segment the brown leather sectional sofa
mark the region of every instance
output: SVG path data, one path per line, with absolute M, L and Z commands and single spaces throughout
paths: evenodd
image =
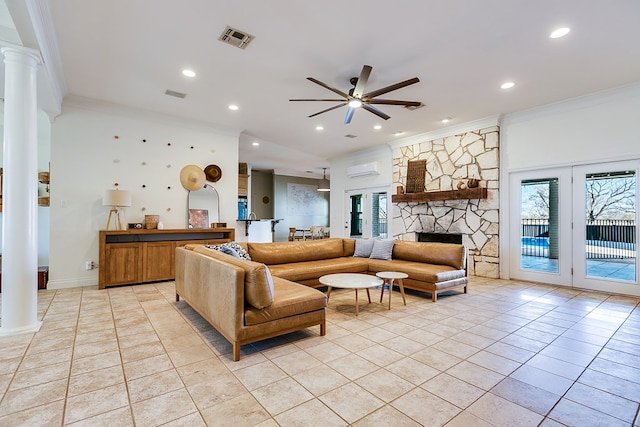
M 331 238 L 318 240 L 266 243 L 242 243 L 252 260 L 246 261 L 201 245 L 190 245 L 176 249 L 176 301 L 181 297 L 233 344 L 233 360 L 239 360 L 241 345 L 320 324 L 320 332 L 323 336 L 326 331 L 325 309 L 328 302 L 324 293 L 312 288 L 323 286 L 319 281 L 320 276 L 335 273 L 361 273 L 374 274 L 381 271 L 399 271 L 410 275 L 404 281 L 404 287 L 431 293 L 432 301 L 436 302 L 438 292 L 461 287 L 466 294 L 468 284 L 467 251 L 464 245 L 439 243 L 394 241 L 391 259 L 377 259 L 354 256 L 356 244 L 354 239 Z
M 391 260 L 355 257 L 355 239 L 332 238 L 327 239 L 287 242 L 263 243 L 249 243 L 245 245 L 252 260 L 267 265 L 272 275 L 313 287 L 322 287 L 318 279 L 323 275 L 337 273 L 363 273 L 374 274 L 381 271 L 399 271 L 410 275 L 404 282 L 404 287 L 431 293 L 432 301 L 436 302 L 438 292 L 460 287 L 466 292 L 469 279 L 467 265 L 467 251 L 465 245 L 444 243 L 418 242 L 395 240 L 393 247 Z

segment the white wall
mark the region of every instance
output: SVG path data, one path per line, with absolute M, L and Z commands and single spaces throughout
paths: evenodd
M 345 227 L 346 216 L 345 195 L 346 191 L 373 188 L 388 187 L 388 195 L 394 194 L 395 189 L 392 190 L 392 151 L 390 146 L 385 145 L 376 148 L 356 153 L 342 158 L 332 159 L 330 173 L 331 186 L 330 205 L 331 237 L 348 237 Z M 370 175 L 351 178 L 347 176 L 347 167 L 358 165 L 372 162 L 378 162 L 379 175 Z M 389 221 L 389 236 L 393 235 L 392 225 Z
M 500 225 L 501 247 L 508 248 L 509 236 L 508 216 L 509 210 L 509 172 L 640 158 L 640 83 L 589 95 L 505 116 L 501 124 L 501 202 L 502 220 Z M 508 251 L 503 251 L 501 259 L 501 277 L 508 278 Z
M 102 206 L 103 190 L 114 188 L 114 183 L 118 183 L 120 188 L 132 192 L 132 207 L 126 208 L 123 222 L 144 222 L 144 214 L 158 214 L 165 228 L 186 228 L 187 222 L 186 206 L 187 192 L 180 184 L 179 173 L 186 164 L 195 164 L 203 168 L 209 164 L 216 164 L 222 169 L 222 178 L 214 184 L 220 196 L 220 221 L 227 222 L 229 227 L 235 227 L 237 215 L 238 133 L 218 129 L 202 124 L 106 104 L 83 100 L 65 100 L 61 115 L 57 117 L 52 127 L 51 162 L 51 214 L 49 288 L 84 286 L 97 283 L 98 270 L 84 270 L 85 261 L 98 261 L 98 231 L 105 228 L 109 208 Z
M 640 84 L 609 90 L 526 111 L 505 115 L 501 123 L 502 161 L 502 170 L 506 172 L 517 170 L 619 160 L 640 157 Z

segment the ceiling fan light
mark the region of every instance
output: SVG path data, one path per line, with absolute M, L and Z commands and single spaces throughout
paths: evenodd
M 362 101 L 358 99 L 353 99 L 349 101 L 348 106 L 351 108 L 360 108 L 362 105 Z

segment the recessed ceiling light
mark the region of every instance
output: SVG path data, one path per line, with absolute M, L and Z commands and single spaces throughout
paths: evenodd
M 398 136 L 403 134 L 405 132 L 401 131 L 397 131 L 393 133 L 394 136 Z
M 189 69 L 184 69 L 183 71 L 182 69 L 182 74 L 187 77 L 195 77 L 196 75 L 197 74 L 193 71 Z
M 507 89 L 511 88 L 515 86 L 515 83 L 513 82 L 506 82 L 499 86 L 503 89 Z
M 255 141 L 251 144 L 254 146 L 259 146 L 260 144 L 259 142 Z
M 374 128 L 375 130 L 379 130 L 383 127 L 382 126 L 378 124 L 379 125 L 375 125 Z
M 559 28 L 555 30 L 551 33 L 549 37 L 554 39 L 562 37 L 566 35 L 570 32 L 570 28 L 566 27 L 562 27 L 564 28 Z
M 450 117 L 446 117 L 442 119 L 441 122 L 444 123 L 448 123 L 452 120 L 451 119 Z
M 320 131 L 324 130 L 324 127 L 320 125 L 319 125 L 315 127 L 315 130 Z
M 235 111 L 239 109 L 240 108 L 236 105 L 232 104 L 228 106 L 229 109 Z

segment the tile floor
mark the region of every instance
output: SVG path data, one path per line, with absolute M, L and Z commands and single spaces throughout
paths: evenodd
M 640 299 L 511 281 L 473 278 L 468 294 L 443 295 L 434 305 L 427 295 L 409 292 L 405 307 L 397 291 L 393 295 L 391 312 L 382 304 L 361 302 L 359 318 L 354 316 L 354 291 L 336 290 L 331 296 L 326 337 L 320 337 L 318 327 L 243 347 L 240 362 L 230 361 L 231 346 L 184 302 L 175 303 L 173 282 L 97 290 L 93 288 L 40 291 L 38 305 L 43 324 L 39 333 L 0 338 L 0 426 L 201 426 L 348 426 L 640 426 L 638 415 L 640 399 Z M 374 302 L 378 291 L 371 292 Z

